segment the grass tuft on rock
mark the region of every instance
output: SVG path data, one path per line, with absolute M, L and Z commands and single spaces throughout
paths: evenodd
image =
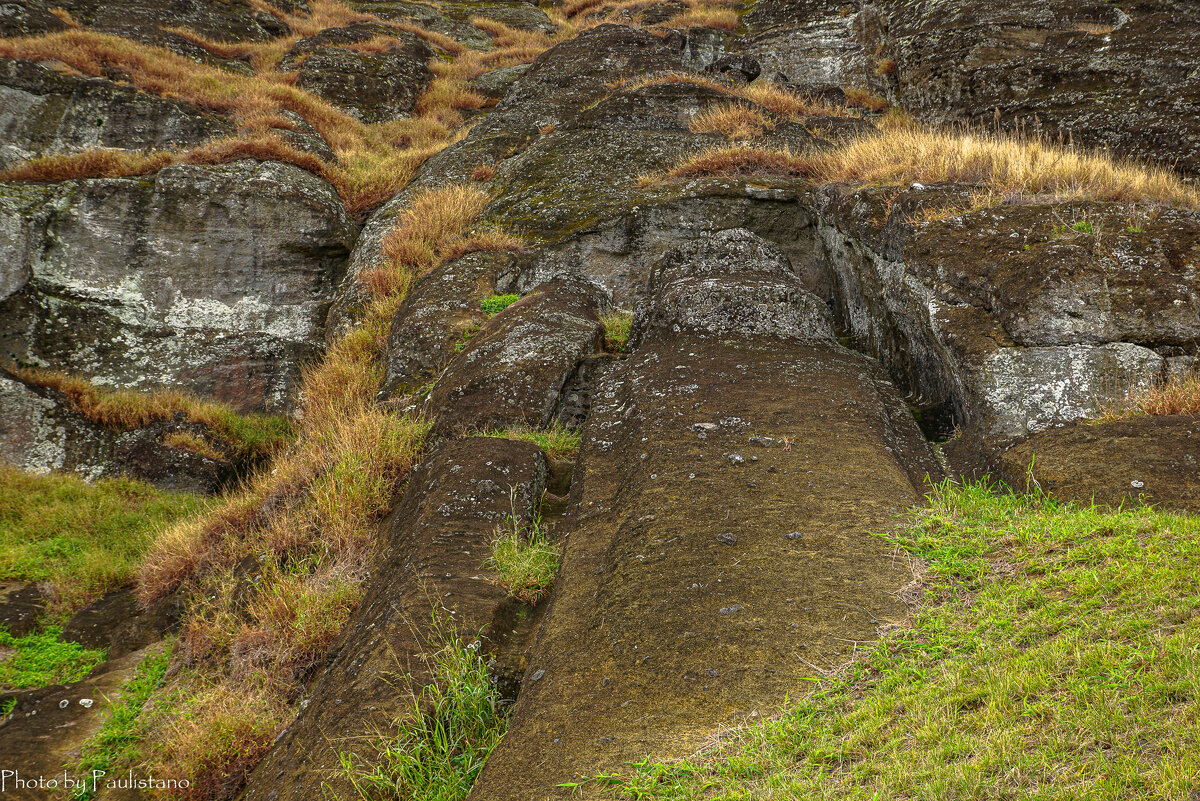
M 555 424 L 544 428 L 535 428 L 524 426 L 518 426 L 502 429 L 491 429 L 478 432 L 473 435 L 529 442 L 538 446 L 550 457 L 556 459 L 572 459 L 579 449 L 581 438 L 579 431 L 559 424 Z
M 1200 727 L 1196 726 L 1200 678 L 1200 518 L 1133 508 L 1114 511 L 1058 503 L 1041 496 L 1003 494 L 983 484 L 940 485 L 894 541 L 922 566 L 923 597 L 908 628 L 890 632 L 856 660 L 815 681 L 811 693 L 794 700 L 769 721 L 724 733 L 715 749 L 671 764 L 646 761 L 627 777 L 597 777 L 622 797 L 645 799 L 857 799 L 906 798 L 1189 799 L 1200 771 Z
M 1049 196 L 1059 200 L 1078 199 L 1145 203 L 1190 209 L 1200 208 L 1200 191 L 1168 170 L 1121 160 L 1099 152 L 1089 152 L 1033 139 L 1000 135 L 926 130 L 908 126 L 891 125 L 828 150 L 797 153 L 787 150 L 735 145 L 722 148 L 712 148 L 686 158 L 664 174 L 648 181 L 722 175 L 805 177 L 819 182 L 870 185 L 952 182 L 979 185 L 1008 197 Z
M 504 525 L 498 528 L 490 546 L 490 555 L 486 564 L 497 573 L 498 581 L 514 598 L 534 606 L 549 593 L 554 581 L 559 562 L 558 548 L 551 540 L 539 516 L 527 526 L 520 525 L 515 516 L 510 515 Z
M 463 801 L 491 752 L 503 737 L 507 721 L 498 704 L 499 698 L 486 666 L 477 649 L 479 644 L 464 644 L 459 634 L 435 619 L 435 627 L 442 644 L 431 648 L 426 665 L 432 677 L 420 690 L 410 689 L 409 711 L 374 743 L 374 752 L 367 761 L 345 752 L 341 756 L 341 768 L 361 801 L 384 801 L 388 799 L 405 799 L 409 801 Z M 411 688 L 417 683 L 410 674 L 404 681 Z
M 1104 410 L 1100 416 L 1100 420 L 1113 420 L 1139 415 L 1200 415 L 1200 375 L 1191 375 L 1166 381 L 1136 392 L 1131 395 L 1118 405 Z
M 486 315 L 493 316 L 504 310 L 520 299 L 520 295 L 513 293 L 495 295 L 485 298 L 481 301 L 481 307 Z
M 607 351 L 617 353 L 624 352 L 631 334 L 633 317 L 632 312 L 616 309 L 603 313 L 600 320 L 604 330 L 604 346 Z

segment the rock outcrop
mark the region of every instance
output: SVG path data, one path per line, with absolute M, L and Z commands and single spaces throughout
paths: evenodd
M 0 170 L 37 156 L 74 153 L 96 147 L 144 150 L 183 148 L 199 144 L 208 139 L 233 134 L 234 127 L 228 120 L 180 101 L 166 99 L 100 78 L 82 78 L 60 74 L 34 62 L 0 59 Z
M 182 165 L 165 168 L 151 179 L 98 179 L 71 181 L 51 186 L 8 184 L 0 191 L 0 228 L 15 234 L 5 243 L 6 285 L 19 288 L 0 304 L 0 353 L 5 359 L 62 370 L 113 387 L 145 389 L 182 388 L 228 402 L 243 410 L 288 408 L 301 365 L 322 350 L 324 313 L 342 272 L 354 231 L 336 194 L 326 182 L 290 164 L 243 161 L 219 167 Z
M 776 248 L 742 230 L 712 235 L 667 256 L 656 271 L 634 355 L 599 378 L 568 507 L 568 534 L 556 593 L 544 620 L 507 736 L 480 775 L 472 799 L 542 799 L 572 795 L 556 785 L 623 765 L 651 753 L 663 759 L 690 753 L 720 725 L 771 712 L 803 683 L 796 678 L 846 661 L 847 642 L 874 638 L 880 625 L 903 618 L 905 606 L 894 594 L 911 579 L 872 531 L 884 530 L 895 513 L 913 502 L 937 467 L 911 416 L 876 364 L 837 345 L 819 301 L 800 299 L 790 266 Z M 703 282 L 707 296 L 727 299 L 681 320 L 676 302 L 679 287 Z M 780 292 L 763 290 L 786 287 L 798 304 L 779 303 Z M 759 325 L 739 333 L 751 307 Z
M 58 390 L 38 386 L 0 371 L 0 462 L 36 473 L 73 472 L 89 480 L 123 475 L 142 480 L 165 489 L 210 494 L 231 486 L 248 466 L 222 457 L 210 446 L 207 454 L 170 444 L 182 434 L 190 442 L 209 443 L 216 436 L 206 426 L 180 418 L 125 430 L 100 426 L 82 416 Z

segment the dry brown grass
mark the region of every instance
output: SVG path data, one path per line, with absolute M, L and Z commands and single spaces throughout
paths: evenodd
M 107 34 L 81 30 L 0 40 L 0 56 L 61 64 L 81 74 L 100 76 L 122 75 L 137 88 L 168 98 L 181 99 L 232 117 L 238 124 L 237 136 L 181 152 L 141 154 L 100 149 L 78 154 L 42 157 L 9 170 L 0 177 L 9 180 L 58 180 L 87 177 L 118 177 L 151 173 L 170 163 L 217 163 L 245 157 L 288 161 L 324 177 L 333 184 L 352 213 L 365 212 L 401 190 L 425 159 L 461 136 L 465 112 L 483 107 L 484 98 L 468 88 L 467 82 L 490 69 L 530 61 L 550 46 L 555 39 L 483 20 L 480 24 L 493 35 L 495 47 L 487 51 L 473 51 L 448 39 L 411 25 L 384 22 L 395 29 L 416 32 L 455 57 L 451 61 L 433 60 L 434 79 L 418 101 L 414 118 L 367 125 L 293 85 L 296 76 L 273 71 L 279 57 L 300 38 L 329 26 L 379 19 L 327 0 L 313 4 L 312 15 L 291 15 L 272 11 L 292 28 L 293 34 L 265 43 L 221 43 L 181 32 L 219 56 L 248 58 L 260 71 L 252 76 L 239 75 L 197 63 L 168 51 Z M 293 126 L 280 112 L 296 112 L 318 131 L 338 157 L 331 165 L 290 145 L 272 131 Z M 358 44 L 368 49 L 388 46 L 385 37 Z
M 749 138 L 757 136 L 774 127 L 774 121 L 765 113 L 744 103 L 733 102 L 709 108 L 695 115 L 690 122 L 688 129 L 694 133 L 714 133 L 724 135 L 732 139 Z
M 487 164 L 478 164 L 472 171 L 471 176 L 473 180 L 481 182 L 489 181 L 495 176 L 496 172 L 495 166 Z
M 379 269 L 361 277 L 371 297 L 355 328 L 331 346 L 322 363 L 306 371 L 303 379 L 300 441 L 266 473 L 260 473 L 248 485 L 202 515 L 171 527 L 160 536 L 139 574 L 139 597 L 150 604 L 183 584 L 191 588 L 194 601 L 182 628 L 183 656 L 188 666 L 218 676 L 217 686 L 240 686 L 248 681 L 267 683 L 277 704 L 290 703 L 311 666 L 322 658 L 361 598 L 363 582 L 380 541 L 378 524 L 422 450 L 429 422 L 417 414 L 395 415 L 374 402 L 382 378 L 381 361 L 390 322 L 418 275 L 465 251 L 517 247 L 519 240 L 496 232 L 469 233 L 469 225 L 491 198 L 470 186 L 448 186 L 417 193 L 388 237 Z M 250 554 L 258 555 L 261 573 L 253 591 L 235 600 L 236 568 Z M 191 757 L 174 756 L 187 764 Z
M 204 400 L 185 392 L 165 391 L 149 393 L 101 388 L 84 379 L 43 369 L 2 367 L 4 371 L 32 384 L 57 390 L 84 417 L 97 425 L 118 430 L 128 430 L 159 421 L 169 421 L 180 413 L 189 421 L 205 425 L 217 435 L 220 441 L 216 443 L 202 442 L 205 450 L 199 451 L 214 458 L 244 457 L 257 460 L 271 457 L 281 451 L 291 439 L 291 424 L 282 417 L 256 414 L 244 415 L 236 413 L 228 405 Z
M 171 682 L 161 697 L 169 698 L 174 710 L 156 709 L 152 699 L 148 717 L 156 718 L 147 739 L 150 772 L 160 779 L 188 780 L 190 787 L 172 792 L 171 797 L 185 801 L 211 801 L 233 797 L 243 787 L 248 772 L 267 751 L 289 716 L 289 710 L 261 683 L 209 683 L 199 676 L 189 675 Z
M 1193 375 L 1166 381 L 1133 394 L 1118 406 L 1104 411 L 1101 418 L 1108 420 L 1125 418 L 1137 415 L 1200 415 L 1200 375 Z
M 163 443 L 171 448 L 188 452 L 214 460 L 224 459 L 224 454 L 215 448 L 210 442 L 198 435 L 187 431 L 168 432 L 163 438 Z
M 979 185 L 1007 197 L 1049 196 L 1059 200 L 1082 199 L 1156 204 L 1185 208 L 1200 208 L 1200 190 L 1187 184 L 1169 170 L 1118 160 L 1103 153 L 1093 153 L 1029 139 L 942 131 L 929 131 L 898 125 L 854 140 L 830 150 L 800 154 L 788 151 L 740 146 L 708 150 L 689 158 L 660 177 L 668 179 L 721 174 L 764 174 L 811 177 L 818 181 L 876 185 L 949 182 Z
M 880 113 L 886 111 L 890 106 L 887 100 L 871 93 L 864 89 L 851 87 L 844 90 L 845 98 L 845 103 L 848 108 L 858 108 L 873 113 Z
M 646 176 L 642 183 L 649 185 L 666 180 L 718 175 L 749 176 L 813 177 L 814 171 L 811 159 L 801 155 L 797 155 L 786 149 L 779 150 L 742 145 L 733 145 L 726 147 L 708 149 L 690 157 L 660 176 Z
M 836 106 L 787 89 L 771 82 L 759 80 L 749 84 L 729 84 L 699 75 L 687 73 L 669 72 L 646 77 L 629 85 L 630 90 L 647 86 L 680 83 L 695 85 L 749 101 L 785 119 L 808 116 L 846 116 L 848 112 L 845 107 Z

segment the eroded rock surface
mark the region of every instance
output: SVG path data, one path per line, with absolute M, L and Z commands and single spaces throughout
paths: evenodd
M 466 342 L 462 350 L 434 385 L 426 406 L 435 416 L 434 432 L 444 434 L 516 426 L 543 427 L 551 422 L 564 384 L 584 356 L 599 349 L 603 332 L 599 319 L 604 297 L 593 286 L 577 280 L 562 280 L 543 285 L 490 320 Z
M 623 765 L 651 753 L 663 759 L 688 754 L 720 726 L 772 711 L 804 683 L 799 678 L 846 661 L 850 642 L 874 638 L 880 625 L 903 618 L 905 606 L 894 594 L 912 578 L 873 531 L 886 530 L 895 514 L 917 499 L 926 474 L 938 471 L 907 409 L 874 362 L 832 343 L 822 313 L 811 305 L 810 336 L 793 338 L 782 314 L 781 335 L 732 333 L 739 310 L 731 308 L 727 326 L 713 333 L 711 318 L 662 324 L 667 308 L 648 311 L 640 349 L 600 378 L 572 488 L 567 541 L 555 595 L 537 642 L 507 736 L 484 769 L 471 798 L 536 800 L 571 796 L 556 784 Z M 653 289 L 668 288 L 679 272 L 693 266 L 732 296 L 757 287 L 767 274 L 786 283 L 791 270 L 772 248 L 741 231 L 701 238 L 701 259 L 688 249 L 669 257 Z M 654 293 L 650 304 L 670 304 L 669 294 Z
M 9 287 L 25 282 L 0 305 L 0 354 L 7 359 L 88 377 L 103 385 L 141 389 L 182 388 L 230 402 L 239 409 L 286 409 L 302 363 L 321 352 L 325 311 L 341 273 L 354 233 L 339 199 L 328 183 L 290 164 L 244 161 L 218 167 L 182 165 L 166 168 L 150 179 L 98 179 L 71 181 L 49 186 L 10 184 L 0 190 L 0 227 L 16 235 L 5 244 Z
M 1200 512 L 1200 420 L 1195 416 L 1165 416 L 1143 416 L 1103 422 L 1084 421 L 1041 432 L 1011 447 L 999 459 L 998 476 L 1020 490 L 1039 488 L 1060 499 L 1089 504 L 1093 502 L 1114 506 L 1142 501 L 1160 508 L 1195 513 Z

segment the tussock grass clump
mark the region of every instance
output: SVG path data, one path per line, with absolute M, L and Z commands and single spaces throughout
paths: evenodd
M 532 443 L 538 446 L 551 458 L 560 459 L 572 458 L 579 449 L 581 437 L 578 431 L 559 424 L 555 424 L 543 429 L 522 426 L 500 429 L 491 429 L 475 433 L 474 436 L 482 436 L 523 441 Z
M 784 119 L 808 116 L 845 116 L 849 113 L 846 108 L 827 103 L 790 90 L 766 80 L 757 80 L 750 84 L 730 84 L 692 73 L 668 72 L 648 76 L 629 85 L 630 90 L 648 86 L 682 83 L 695 85 L 748 101 L 763 108 Z
M 1006 196 L 1052 196 L 1059 199 L 1084 199 L 1159 204 L 1184 208 L 1200 208 L 1200 191 L 1165 169 L 1121 161 L 1101 153 L 1091 153 L 1033 140 L 996 135 L 924 130 L 898 124 L 828 150 L 798 154 L 784 150 L 737 145 L 704 151 L 688 158 L 664 174 L 665 179 L 724 174 L 811 177 L 818 181 L 884 185 L 917 182 L 954 182 L 980 185 Z
M 755 137 L 774 127 L 774 122 L 768 115 L 757 109 L 745 104 L 735 102 L 709 108 L 695 115 L 689 123 L 689 130 L 695 133 L 717 133 L 733 139 Z
M 232 798 L 244 786 L 247 773 L 266 754 L 290 712 L 271 691 L 248 684 L 210 683 L 192 673 L 181 686 L 168 684 L 164 689 L 174 709 L 154 708 L 144 725 L 147 772 L 158 778 L 190 782 L 186 789 L 173 791 L 181 801 L 203 801 Z
M 601 315 L 601 323 L 604 328 L 604 346 L 607 351 L 619 353 L 624 351 L 631 333 L 633 317 L 632 312 L 614 309 Z
M 665 180 L 721 175 L 746 176 L 814 177 L 813 159 L 792 153 L 789 149 L 775 149 L 736 144 L 726 147 L 710 148 L 688 158 L 659 176 L 642 176 L 641 184 L 650 185 Z
M 429 677 L 423 688 L 412 675 L 404 677 L 410 693 L 409 708 L 387 733 L 378 736 L 370 763 L 365 765 L 348 752 L 340 755 L 342 771 L 361 801 L 383 801 L 387 799 L 417 799 L 433 801 L 460 801 L 466 798 L 486 760 L 505 733 L 507 720 L 500 708 L 498 694 L 476 644 L 465 644 L 448 623 L 438 623 L 435 617 L 435 630 L 441 646 L 433 645 L 425 661 Z
M 7 372 L 29 383 L 54 389 L 61 393 L 80 414 L 97 425 L 118 430 L 127 430 L 144 426 L 157 421 L 171 420 L 180 412 L 190 421 L 206 425 L 217 434 L 230 450 L 228 454 L 219 453 L 213 443 L 184 441 L 191 435 L 174 434 L 178 446 L 216 458 L 227 456 L 262 460 L 278 453 L 294 438 L 293 424 L 283 415 L 239 414 L 225 404 L 202 400 L 191 394 L 175 391 L 164 391 L 149 393 L 101 388 L 83 379 L 54 371 L 32 368 L 4 368 Z
M 724 734 L 715 751 L 669 764 L 649 762 L 623 783 L 621 797 L 689 799 L 776 798 L 992 798 L 1187 799 L 1200 769 L 1200 729 L 1194 725 L 1196 680 L 1200 672 L 1200 619 L 1194 612 L 1200 594 L 1200 517 L 1159 513 L 1143 507 L 1111 511 L 1057 503 L 1042 496 L 1005 494 L 981 484 L 943 485 L 896 536 L 896 544 L 916 559 L 925 601 L 914 610 L 911 626 L 888 634 L 851 662 L 816 679 L 811 693 L 794 699 L 774 718 Z
M 480 304 L 483 311 L 490 316 L 494 316 L 519 300 L 521 296 L 514 293 L 495 295 L 482 299 Z
M 498 528 L 492 541 L 487 565 L 497 573 L 499 583 L 508 590 L 513 597 L 534 606 L 550 592 L 558 566 L 559 558 L 558 548 L 553 544 L 539 517 L 535 518 L 528 527 L 520 525 L 514 515 L 510 515 L 504 525 Z
M 1200 415 L 1200 375 L 1192 375 L 1163 382 L 1132 394 L 1122 403 L 1115 407 L 1103 411 L 1101 419 L 1108 420 L 1125 418 L 1138 415 Z
M 0 465 L 0 580 L 42 583 L 50 598 L 50 614 L 59 615 L 75 611 L 98 597 L 131 581 L 158 530 L 205 508 L 203 500 L 195 496 L 165 492 L 138 481 L 122 478 L 104 479 L 89 483 L 74 475 L 55 474 L 35 475 Z

